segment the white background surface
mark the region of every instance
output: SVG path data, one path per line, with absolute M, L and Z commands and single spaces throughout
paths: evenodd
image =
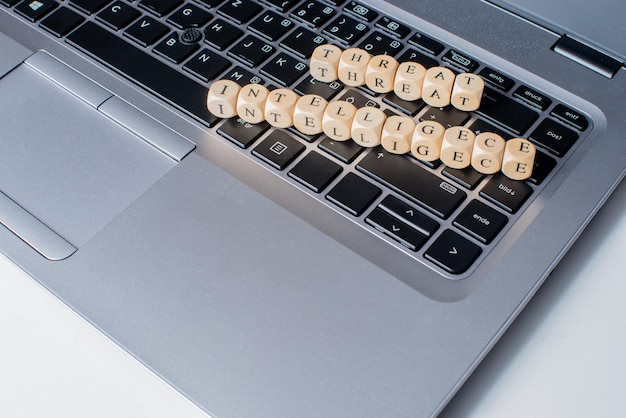
M 620 417 L 626 410 L 626 358 L 626 201 L 626 185 L 622 185 L 522 314 L 442 415 L 446 417 Z M 207 416 L 9 263 L 0 256 L 0 418 L 64 417 L 168 417 L 191 418 Z

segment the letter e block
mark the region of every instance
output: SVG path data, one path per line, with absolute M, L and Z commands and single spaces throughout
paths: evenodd
M 508 177 L 515 180 L 523 180 L 527 179 L 531 176 L 536 152 L 535 146 L 528 140 L 520 138 L 514 138 L 506 142 L 503 160 L 502 161 L 502 172 Z
M 446 129 L 442 143 L 440 159 L 446 165 L 452 168 L 461 169 L 468 167 L 471 163 L 472 152 L 475 140 L 475 135 L 470 129 L 458 126 L 456 126 Z
M 294 125 L 297 130 L 307 135 L 315 135 L 322 132 L 322 122 L 325 109 L 328 103 L 323 97 L 313 94 L 309 94 L 301 97 L 296 103 L 294 111 Z
M 408 101 L 414 101 L 420 99 L 422 95 L 422 87 L 424 80 L 426 69 L 421 64 L 414 62 L 404 62 L 399 65 L 394 78 L 394 93 L 403 100 Z

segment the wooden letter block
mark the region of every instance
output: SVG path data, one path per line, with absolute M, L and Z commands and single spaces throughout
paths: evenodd
M 236 82 L 229 80 L 217 80 L 210 86 L 207 97 L 207 109 L 214 115 L 221 118 L 229 118 L 237 115 L 237 98 L 241 87 Z
M 408 153 L 411 149 L 412 138 L 415 127 L 415 123 L 411 118 L 403 116 L 398 116 L 394 115 L 387 118 L 383 126 L 381 141 L 382 146 L 390 153 L 399 154 L 403 154 Z
M 317 80 L 327 83 L 329 83 L 338 79 L 338 66 L 342 51 L 339 47 L 329 44 L 325 44 L 316 47 L 312 54 L 310 61 L 310 70 L 311 76 Z
M 269 92 L 267 88 L 259 84 L 246 84 L 240 91 L 237 100 L 237 113 L 241 119 L 252 124 L 261 123 L 265 118 L 265 105 Z
M 280 128 L 287 128 L 293 125 L 293 115 L 296 103 L 300 96 L 292 90 L 280 88 L 269 92 L 269 94 L 265 106 L 265 118 L 270 125 Z
M 381 137 L 382 129 L 386 119 L 385 113 L 380 109 L 373 107 L 363 107 L 358 109 L 353 120 L 351 130 L 351 137 L 356 143 L 364 147 L 375 147 L 381 143 Z
M 360 86 L 365 84 L 365 77 L 368 63 L 370 59 L 370 55 L 365 50 L 357 48 L 350 48 L 343 51 L 341 55 L 338 67 L 338 76 L 340 81 L 349 86 Z
M 461 169 L 468 167 L 471 163 L 472 152 L 475 139 L 475 135 L 470 129 L 458 126 L 456 126 L 446 129 L 442 143 L 440 159 L 446 165 L 452 168 Z
M 515 180 L 523 180 L 527 179 L 531 176 L 536 152 L 535 146 L 528 140 L 520 138 L 514 138 L 506 142 L 503 160 L 502 161 L 502 172 L 508 177 Z
M 371 58 L 368 63 L 366 71 L 366 84 L 369 89 L 377 93 L 386 93 L 392 91 L 394 88 L 394 78 L 398 67 L 398 63 L 396 59 L 388 55 L 378 55 Z
M 476 136 L 472 153 L 471 164 L 475 170 L 483 174 L 493 174 L 500 171 L 505 145 L 505 140 L 500 136 L 496 134 L 488 132 L 484 132 Z
M 464 111 L 473 111 L 478 109 L 482 98 L 484 87 L 484 81 L 480 76 L 470 73 L 463 73 L 456 76 L 451 98 L 451 104 L 458 109 Z
M 309 94 L 301 97 L 296 103 L 294 111 L 294 125 L 297 130 L 307 135 L 315 135 L 322 132 L 322 121 L 325 109 L 328 103 L 323 97 L 313 94 Z
M 441 146 L 445 130 L 444 126 L 437 122 L 433 121 L 424 121 L 417 124 L 414 130 L 411 147 L 411 153 L 418 159 L 424 161 L 436 161 L 440 156 Z
M 337 141 L 345 141 L 351 139 L 351 132 L 352 122 L 357 110 L 357 109 L 353 104 L 340 100 L 329 103 L 325 110 L 322 121 L 323 132 L 330 138 Z
M 426 70 L 422 91 L 422 100 L 429 105 L 435 107 L 444 107 L 450 104 L 450 100 L 455 77 L 455 74 L 450 70 L 444 67 L 433 67 Z
M 414 62 L 404 62 L 399 65 L 394 78 L 394 93 L 403 100 L 410 101 L 414 101 L 420 99 L 422 95 L 422 87 L 424 80 L 426 69 L 421 64 Z

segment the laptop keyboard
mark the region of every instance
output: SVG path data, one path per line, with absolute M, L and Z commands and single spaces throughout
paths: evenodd
M 422 31 L 360 2 L 340 0 L 194 0 L 114 0 L 0 0 L 1 4 L 42 29 L 110 67 L 215 131 L 222 139 L 331 208 L 353 220 L 405 254 L 451 278 L 465 278 L 497 244 L 563 163 L 590 126 L 584 114 L 558 100 Z M 215 79 L 230 79 L 242 86 L 251 83 L 291 89 L 300 95 L 316 94 L 329 101 L 341 99 L 360 107 L 373 106 L 390 115 L 410 116 L 416 121 L 437 121 L 445 127 L 464 126 L 477 133 L 493 131 L 507 140 L 516 137 L 527 138 L 538 147 L 532 175 L 527 181 L 512 180 L 502 174 L 484 175 L 472 169 L 452 169 L 437 161 L 423 162 L 408 155 L 394 155 L 381 148 L 363 148 L 353 141 L 339 142 L 322 135 L 306 135 L 293 128 L 277 129 L 264 122 L 252 125 L 238 118 L 219 119 L 206 110 L 207 89 Z M 376 94 L 366 87 L 346 87 L 339 81 L 324 83 L 311 78 L 307 61 L 317 46 L 329 43 L 344 48 L 362 48 L 372 55 L 389 54 L 401 62 L 415 61 L 427 68 L 444 65 L 455 73 L 476 73 L 487 83 L 480 106 L 475 112 L 463 112 L 451 106 L 438 108 L 426 105 L 422 100 L 404 101 L 393 93 Z

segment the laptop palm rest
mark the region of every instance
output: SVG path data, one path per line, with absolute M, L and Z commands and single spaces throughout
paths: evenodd
M 113 117 L 117 113 L 132 118 L 133 112 L 120 111 L 126 104 L 102 89 L 101 103 L 91 103 L 100 95 L 88 94 L 78 97 L 31 66 L 22 64 L 0 79 L 0 97 L 12 104 L 0 112 L 1 137 L 0 150 L 0 222 L 46 257 L 55 260 L 65 258 L 91 238 L 175 165 L 178 160 L 132 132 Z M 74 80 L 70 72 L 62 72 L 64 65 L 44 53 L 37 53 L 31 57 L 34 63 L 49 63 L 54 77 L 58 76 L 84 91 L 99 92 L 98 88 L 84 89 L 91 82 L 77 73 Z M 101 105 L 110 112 L 97 109 Z M 193 144 L 189 143 L 188 148 L 193 150 Z

